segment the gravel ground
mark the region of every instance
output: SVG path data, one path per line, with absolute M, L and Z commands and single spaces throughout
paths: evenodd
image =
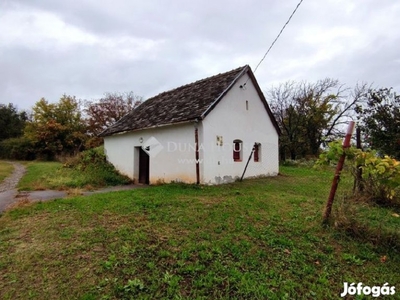
M 2 182 L 0 184 L 0 192 L 9 191 L 15 189 L 19 181 L 25 173 L 26 169 L 24 166 L 18 163 L 14 162 L 8 162 L 14 166 L 14 170 L 13 173 Z
M 15 198 L 18 193 L 16 187 L 19 181 L 25 173 L 26 169 L 24 166 L 18 163 L 14 162 L 8 162 L 14 166 L 14 170 L 12 174 L 8 177 L 4 179 L 4 181 L 0 183 L 0 213 L 6 209 L 7 207 L 15 202 Z

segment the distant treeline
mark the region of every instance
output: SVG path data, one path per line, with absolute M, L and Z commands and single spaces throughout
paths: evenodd
M 377 150 L 382 155 L 386 154 L 395 158 L 400 159 L 400 98 L 392 88 L 373 89 L 365 84 L 357 85 L 354 89 L 347 88 L 337 80 L 327 78 L 314 83 L 289 81 L 271 89 L 266 92 L 268 102 L 281 130 L 279 149 L 281 160 L 318 156 L 328 142 L 342 138 L 349 120 L 355 120 L 362 133 L 363 147 Z M 143 101 L 142 97 L 130 93 L 106 93 L 102 98 L 94 100 L 78 100 L 75 96 L 63 95 L 58 102 L 51 103 L 42 97 L 33 107 L 31 111 L 19 111 L 14 104 L 0 104 L 0 158 L 9 159 L 32 160 L 32 159 L 53 160 L 65 156 L 72 156 L 83 150 L 99 146 L 104 142 L 97 135 L 117 121 Z

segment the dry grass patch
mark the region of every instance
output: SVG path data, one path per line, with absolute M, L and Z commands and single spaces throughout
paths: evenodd
M 32 205 L 32 203 L 28 198 L 24 197 L 17 197 L 19 196 L 15 197 L 18 199 L 17 201 L 11 204 L 7 207 L 7 210 L 11 210 L 19 208 L 24 208 L 28 207 Z
M 14 170 L 14 168 L 12 164 L 4 161 L 0 161 L 0 183 L 7 177 L 11 175 Z
M 80 188 L 72 188 L 67 190 L 67 195 L 70 196 L 74 197 L 75 196 L 79 196 L 83 195 L 84 190 Z

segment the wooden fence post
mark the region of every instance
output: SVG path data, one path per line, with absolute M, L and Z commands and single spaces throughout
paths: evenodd
M 335 195 L 338 185 L 341 171 L 342 171 L 346 155 L 344 151 L 339 160 L 336 169 L 331 188 L 329 196 L 323 217 L 323 224 L 327 224 L 328 223 L 332 208 Z M 350 147 L 350 142 L 352 134 L 354 129 L 354 125 L 355 125 L 354 121 L 350 121 L 345 138 L 343 144 L 343 148 L 345 151 L 345 149 Z

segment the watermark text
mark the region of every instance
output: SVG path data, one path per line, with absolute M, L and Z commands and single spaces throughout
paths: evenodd
M 364 285 L 363 284 L 362 282 L 357 283 L 352 283 L 344 282 L 343 285 L 343 291 L 340 295 L 341 297 L 345 297 L 347 295 L 370 295 L 373 297 L 379 297 L 382 295 L 394 295 L 395 293 L 395 287 L 391 285 L 390 287 L 388 283 L 386 283 L 382 286 L 374 286 L 372 287 Z

